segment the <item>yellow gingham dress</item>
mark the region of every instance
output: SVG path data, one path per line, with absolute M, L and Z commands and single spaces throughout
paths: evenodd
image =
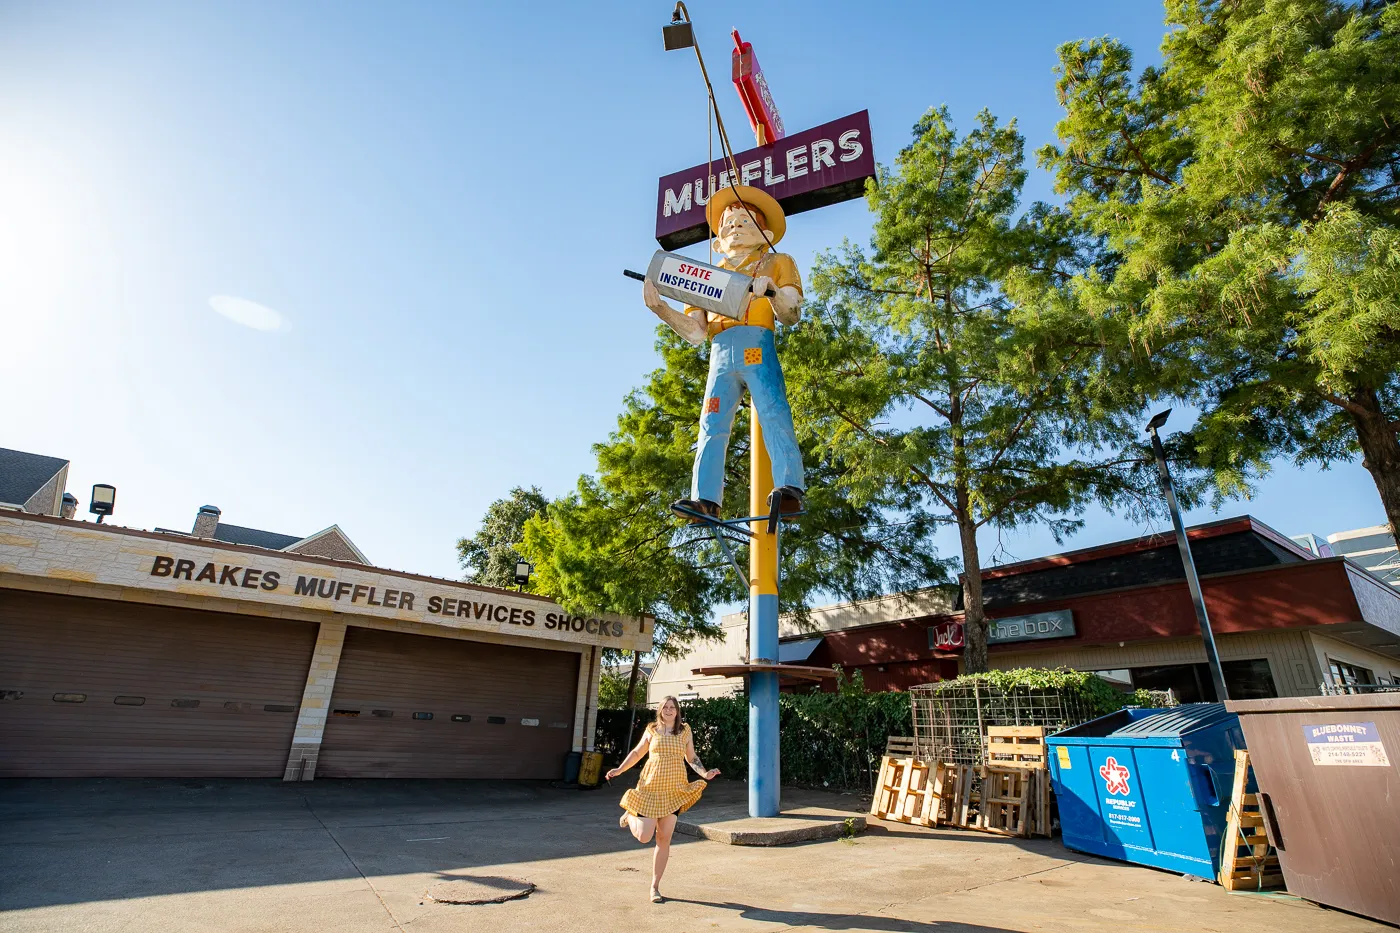
M 687 782 L 687 767 L 684 756 L 691 731 L 686 723 L 679 734 L 671 735 L 660 734 L 654 723 L 647 726 L 647 735 L 651 738 L 650 755 L 636 786 L 624 793 L 620 805 L 630 813 L 643 817 L 659 818 L 687 810 L 699 800 L 708 782 L 701 780 Z

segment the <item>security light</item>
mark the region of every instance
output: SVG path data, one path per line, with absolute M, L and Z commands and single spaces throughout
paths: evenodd
M 92 488 L 89 512 L 98 516 L 97 523 L 102 523 L 103 519 L 114 512 L 115 495 L 116 491 L 114 486 L 107 484 L 95 484 Z
M 1173 410 L 1169 408 L 1155 415 L 1149 422 L 1147 426 L 1147 431 L 1154 432 L 1165 424 Z
M 532 566 L 528 561 L 522 560 L 516 561 L 514 580 L 523 592 L 523 587 L 528 581 L 532 571 Z
M 673 13 L 671 24 L 663 27 L 663 38 L 665 51 L 670 51 L 693 47 L 694 41 L 692 26 L 688 19 L 688 12 L 685 21 L 682 20 L 683 4 L 678 3 Z

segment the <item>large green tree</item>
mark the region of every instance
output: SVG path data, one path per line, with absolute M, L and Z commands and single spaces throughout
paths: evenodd
M 488 506 L 480 527 L 473 536 L 459 539 L 456 546 L 460 563 L 468 581 L 482 585 L 504 588 L 515 588 L 515 566 L 521 555 L 518 548 L 523 536 L 523 528 L 527 520 L 545 510 L 550 502 L 536 486 L 528 489 L 516 487 L 504 498 L 496 500 Z
M 799 424 L 824 444 L 843 469 L 832 477 L 837 490 L 858 507 L 873 502 L 921 523 L 942 523 L 956 529 L 960 541 L 968 671 L 987 670 L 987 628 L 983 603 L 978 530 L 1043 522 L 1056 536 L 1077 529 L 1088 503 L 1151 505 L 1147 476 L 1133 420 L 1143 400 L 1105 375 L 1112 340 L 1086 322 L 1066 282 L 1081 270 L 1086 243 L 1063 215 L 1038 204 L 1016 220 L 1024 175 L 1022 138 L 1015 127 L 982 112 L 973 131 L 960 138 L 941 109 L 928 112 L 914 128 L 914 140 L 869 187 L 867 198 L 875 217 L 870 251 L 850 245 L 819 260 L 812 276 L 811 311 L 789 341 L 789 377 Z
M 1058 93 L 1067 113 L 1057 129 L 1062 143 L 1041 150 L 1076 218 L 1103 238 L 1095 269 L 1077 282 L 1081 296 L 1106 327 L 1124 333 L 1150 369 L 1143 390 L 1187 399 L 1203 411 L 1188 441 L 1192 455 L 1225 494 L 1243 492 L 1280 455 L 1323 464 L 1358 456 L 1373 478 L 1392 531 L 1400 530 L 1400 167 L 1400 4 L 1331 0 L 1169 0 L 1162 64 L 1134 76 L 1130 50 L 1109 37 L 1060 48 Z

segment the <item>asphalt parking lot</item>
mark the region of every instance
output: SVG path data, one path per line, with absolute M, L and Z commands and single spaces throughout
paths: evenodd
M 766 848 L 733 847 L 677 835 L 659 906 L 647 900 L 651 854 L 615 826 L 620 786 L 589 792 L 510 782 L 404 781 L 117 780 L 0 780 L 0 931 L 292 933 L 410 931 L 693 931 L 728 930 L 977 931 L 1273 931 L 1277 933 L 1347 933 L 1393 929 L 1286 896 L 1227 893 L 1217 886 L 1069 852 L 1055 840 L 1024 840 L 876 823 L 858 839 Z M 523 879 L 537 888 L 525 899 L 470 907 L 428 900 L 430 887 L 466 878 L 488 888 Z M 785 800 L 858 808 L 858 798 L 790 790 Z M 720 781 L 697 809 L 743 798 L 743 784 Z

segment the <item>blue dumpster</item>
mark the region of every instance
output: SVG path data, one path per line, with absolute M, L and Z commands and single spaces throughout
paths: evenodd
M 1237 717 L 1220 704 L 1199 703 L 1164 709 L 1127 708 L 1047 737 L 1052 780 L 1057 800 L 1064 845 L 1075 850 L 1213 879 L 1217 876 L 1221 839 L 1226 821 L 1234 770 L 1234 750 L 1246 747 Z

